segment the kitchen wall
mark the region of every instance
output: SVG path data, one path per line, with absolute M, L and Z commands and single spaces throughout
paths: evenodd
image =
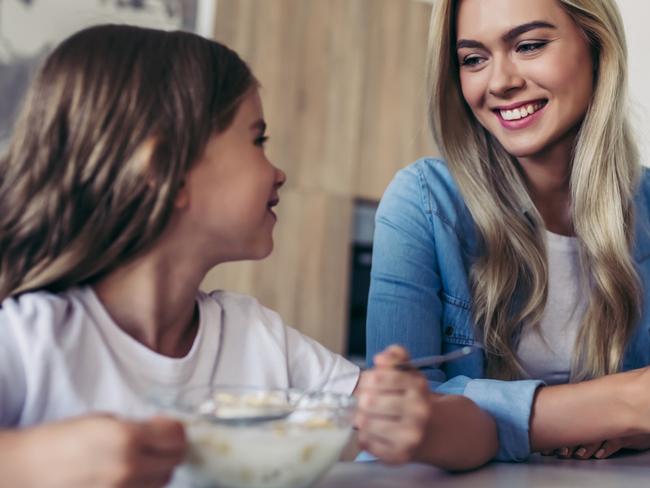
M 632 117 L 635 122 L 637 138 L 641 148 L 642 163 L 650 167 L 650 50 L 650 29 L 648 25 L 650 21 L 650 2 L 646 0 L 617 0 L 624 20 L 628 44 L 629 57 L 630 91 L 632 103 L 631 107 Z
M 358 199 L 378 201 L 396 170 L 421 156 L 435 153 L 426 126 L 424 79 L 430 5 L 411 0 L 219 0 L 216 18 L 215 37 L 238 51 L 249 63 L 262 84 L 262 95 L 269 131 L 268 156 L 288 174 L 288 182 L 280 193 L 279 220 L 275 232 L 276 248 L 272 256 L 261 262 L 232 263 L 217 267 L 205 280 L 204 287 L 233 289 L 255 295 L 264 304 L 280 312 L 285 321 L 337 351 L 345 351 L 347 336 L 349 277 L 354 206 Z
M 289 323 L 336 351 L 345 352 L 348 322 L 349 277 L 354 206 L 359 199 L 377 202 L 395 171 L 418 157 L 437 153 L 429 137 L 425 114 L 424 66 L 431 5 L 430 0 L 218 0 L 215 29 L 216 38 L 236 49 L 250 64 L 263 85 L 262 94 L 270 130 L 269 155 L 288 175 L 288 183 L 281 193 L 278 224 L 275 231 L 276 251 L 265 261 L 227 264 L 211 272 L 204 282 L 204 288 L 227 288 L 251 294 L 276 311 Z M 646 0 L 618 0 L 628 34 L 632 103 L 631 110 L 642 151 L 642 162 L 650 166 L 650 66 L 647 49 L 650 44 L 650 3 Z

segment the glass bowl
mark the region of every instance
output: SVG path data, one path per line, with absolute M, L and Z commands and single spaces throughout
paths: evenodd
M 193 486 L 228 488 L 302 488 L 311 486 L 338 460 L 351 435 L 355 401 L 351 396 L 325 392 L 305 392 L 293 389 L 269 389 L 245 387 L 201 387 L 180 391 L 171 402 L 167 402 L 166 412 L 183 421 L 190 447 L 188 457 L 176 476 L 190 480 Z M 284 410 L 290 412 L 284 419 L 261 422 L 238 422 L 233 419 L 277 413 Z

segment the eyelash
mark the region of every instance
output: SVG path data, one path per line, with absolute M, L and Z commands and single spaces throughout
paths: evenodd
M 267 136 L 261 136 L 257 138 L 256 138 L 254 142 L 255 145 L 260 147 L 264 147 L 265 143 L 269 140 L 269 137 Z
M 539 41 L 533 41 L 531 42 L 526 42 L 522 43 L 516 48 L 517 52 L 524 53 L 524 54 L 529 53 L 537 52 L 545 46 L 546 46 L 547 42 Z
M 461 61 L 461 66 L 464 66 L 473 67 L 479 64 L 479 62 L 475 63 L 472 61 L 479 61 L 482 59 L 478 56 L 468 56 Z
M 515 48 L 518 53 L 527 54 L 534 53 L 544 48 L 548 43 L 544 41 L 530 41 L 528 42 L 524 42 L 520 44 Z M 461 60 L 461 66 L 474 67 L 481 63 L 482 57 L 475 55 L 470 55 Z

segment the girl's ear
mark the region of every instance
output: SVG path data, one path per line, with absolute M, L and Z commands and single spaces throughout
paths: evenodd
M 177 209 L 181 209 L 186 208 L 189 204 L 189 193 L 186 184 L 185 180 L 183 180 L 178 190 L 174 201 L 174 205 Z
M 139 175 L 144 175 L 148 186 L 154 191 L 157 187 L 155 179 L 150 173 L 152 164 L 154 159 L 158 141 L 154 136 L 148 139 L 139 147 L 134 156 L 132 166 Z M 186 208 L 189 203 L 189 194 L 185 180 L 184 178 L 180 185 L 174 201 L 174 206 L 179 209 Z

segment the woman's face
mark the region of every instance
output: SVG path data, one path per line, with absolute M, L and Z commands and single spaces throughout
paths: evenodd
M 477 119 L 489 132 L 495 136 L 509 153 L 520 158 L 532 157 L 547 152 L 560 144 L 570 148 L 577 129 L 585 114 L 593 94 L 594 69 L 590 46 L 585 35 L 556 0 L 459 0 L 457 20 L 457 53 L 460 69 L 460 79 L 463 96 Z

